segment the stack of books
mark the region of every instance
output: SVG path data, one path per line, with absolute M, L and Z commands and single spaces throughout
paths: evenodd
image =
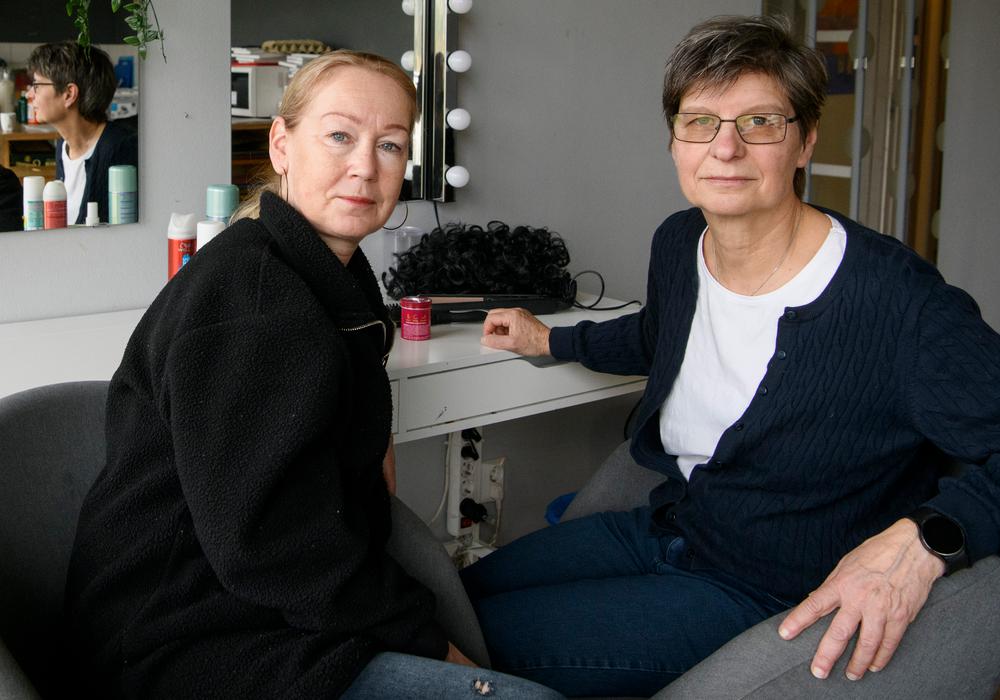
M 282 59 L 277 61 L 278 65 L 288 68 L 290 79 L 305 64 L 321 55 L 317 53 L 291 53 Z
M 246 65 L 275 65 L 285 58 L 284 54 L 263 51 L 260 47 L 231 47 L 231 58 L 233 64 Z

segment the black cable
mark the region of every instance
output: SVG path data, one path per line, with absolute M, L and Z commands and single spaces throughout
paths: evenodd
M 439 216 L 437 200 L 432 200 L 435 218 L 438 230 L 442 228 Z
M 616 306 L 602 307 L 597 306 L 604 297 L 605 287 L 605 283 L 602 275 L 598 272 L 594 270 L 585 270 L 578 273 L 573 277 L 574 283 L 580 275 L 589 273 L 597 276 L 600 283 L 600 291 L 596 300 L 591 305 L 584 305 L 574 301 L 574 306 L 578 308 L 589 310 L 618 310 L 634 304 L 642 305 L 640 301 L 635 299 Z

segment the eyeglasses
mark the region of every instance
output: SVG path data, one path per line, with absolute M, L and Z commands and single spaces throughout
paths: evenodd
M 53 85 L 55 84 L 52 82 L 46 82 L 34 81 L 28 84 L 28 89 L 34 91 L 40 86 Z
M 680 141 L 694 143 L 708 143 L 714 140 L 724 122 L 733 122 L 741 139 L 748 144 L 770 144 L 782 142 L 786 137 L 787 125 L 798 120 L 797 116 L 790 117 L 780 114 L 769 113 L 740 115 L 734 119 L 722 119 L 716 115 L 691 113 L 678 113 L 669 118 L 674 138 Z

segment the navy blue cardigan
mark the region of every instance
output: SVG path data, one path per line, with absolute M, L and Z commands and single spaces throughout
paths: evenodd
M 672 215 L 657 230 L 652 245 L 646 308 L 617 320 L 553 329 L 549 345 L 555 358 L 576 360 L 597 371 L 650 377 L 638 411 L 631 449 L 637 463 L 666 474 L 666 481 L 650 493 L 654 526 L 683 534 L 693 552 L 693 567 L 728 571 L 790 603 L 800 600 L 819 585 L 845 553 L 923 503 L 957 520 L 964 529 L 971 561 L 1000 552 L 1000 336 L 984 322 L 974 301 L 964 292 L 945 283 L 938 271 L 900 243 L 832 212 L 848 231 L 844 259 L 824 293 L 808 305 L 787 309 L 777 322 L 776 346 L 756 395 L 743 414 L 723 433 L 714 454 L 685 481 L 674 456 L 664 453 L 659 433 L 659 410 L 671 390 L 683 359 L 697 300 L 696 244 L 706 224 L 700 210 L 692 209 Z M 943 453 L 976 466 L 959 478 L 940 478 Z

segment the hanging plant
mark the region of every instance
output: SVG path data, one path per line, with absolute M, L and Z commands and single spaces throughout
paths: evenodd
M 160 26 L 152 0 L 134 0 L 124 5 L 127 15 L 125 22 L 134 33 L 123 38 L 124 43 L 135 46 L 141 60 L 146 58 L 148 43 L 159 41 L 164 61 L 166 61 L 163 39 L 164 34 Z M 89 31 L 89 9 L 91 0 L 67 0 L 66 10 L 78 32 L 77 43 L 88 49 L 92 42 Z M 122 0 L 110 0 L 112 12 L 117 13 L 122 6 Z M 152 24 L 149 22 L 152 15 Z

